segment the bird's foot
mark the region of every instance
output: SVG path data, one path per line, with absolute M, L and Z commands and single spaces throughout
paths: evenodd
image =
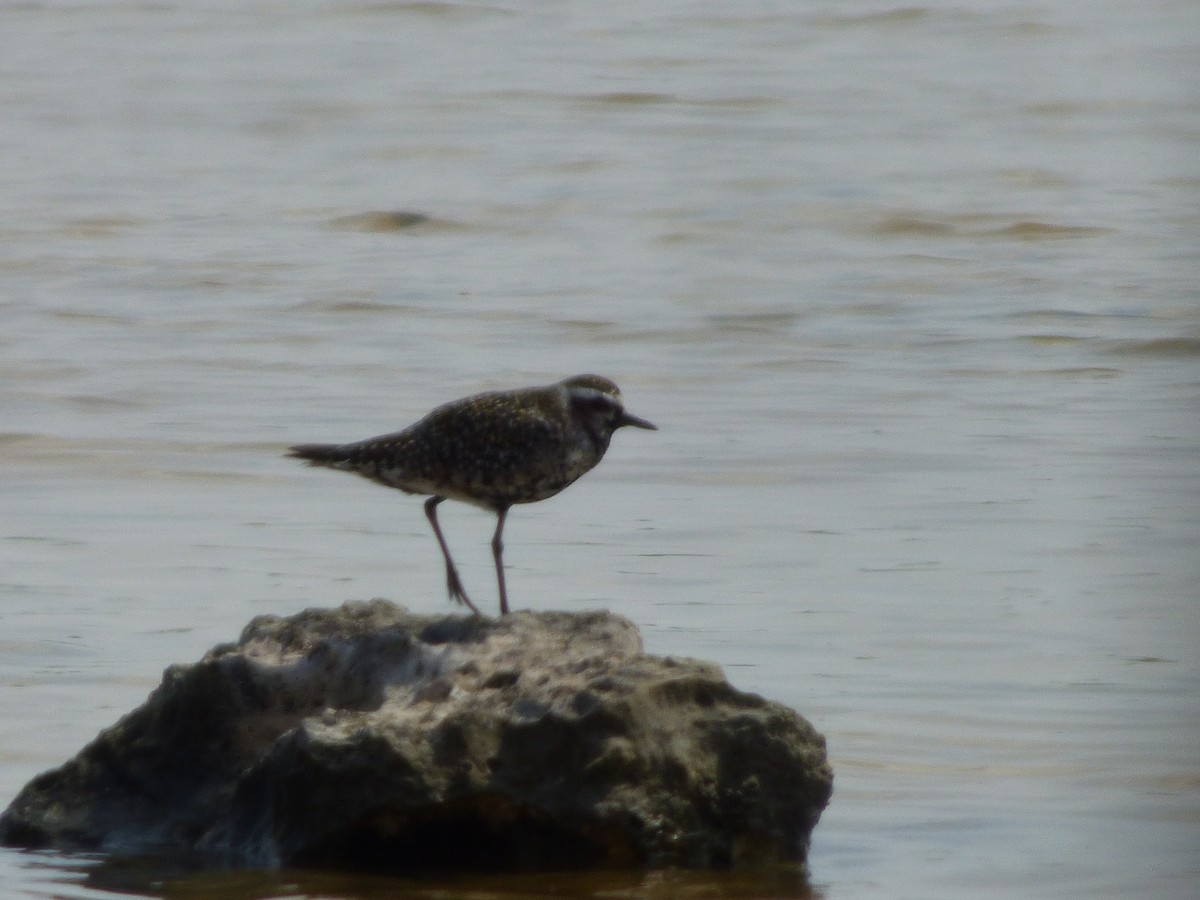
M 452 566 L 447 566 L 447 588 L 450 599 L 457 603 L 465 605 L 477 616 L 481 615 L 480 611 L 470 599 L 466 593 L 462 585 L 456 570 Z

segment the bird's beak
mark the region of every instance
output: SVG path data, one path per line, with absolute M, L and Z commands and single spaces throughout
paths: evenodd
M 631 426 L 648 430 L 657 430 L 657 426 L 647 421 L 622 410 L 616 422 L 615 427 Z

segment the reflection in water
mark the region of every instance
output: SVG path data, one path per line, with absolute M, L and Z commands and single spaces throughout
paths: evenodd
M 717 872 L 668 871 L 630 872 L 573 872 L 407 878 L 315 871 L 207 871 L 161 860 L 68 856 L 39 853 L 27 855 L 26 869 L 45 896 L 83 898 L 120 894 L 177 900 L 217 897 L 227 900 L 270 900 L 274 898 L 329 898 L 335 900 L 373 900 L 377 898 L 411 898 L 415 900 L 477 900 L 552 897 L 663 900 L 684 897 L 700 900 L 818 900 L 823 894 L 811 887 L 802 869 L 794 868 Z

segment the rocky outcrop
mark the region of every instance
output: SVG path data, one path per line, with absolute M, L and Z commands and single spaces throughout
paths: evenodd
M 99 735 L 71 761 L 30 781 L 0 818 L 0 842 L 13 846 L 179 854 L 234 866 L 317 866 L 391 871 L 639 866 L 705 867 L 803 861 L 811 831 L 830 796 L 832 779 L 822 736 L 789 708 L 732 688 L 715 664 L 644 655 L 635 626 L 611 613 L 518 613 L 501 619 L 417 616 L 383 600 L 251 621 L 236 644 L 217 646 L 197 664 L 171 667 L 145 704 Z

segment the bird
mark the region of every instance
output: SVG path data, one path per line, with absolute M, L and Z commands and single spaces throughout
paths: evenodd
M 423 507 L 445 561 L 447 588 L 450 599 L 469 608 L 477 617 L 481 612 L 466 594 L 437 517 L 437 506 L 449 498 L 496 513 L 497 521 L 491 545 L 498 584 L 500 614 L 510 613 L 503 566 L 503 530 L 510 506 L 543 500 L 556 495 L 598 464 L 605 454 L 614 432 L 625 426 L 657 431 L 655 424 L 626 412 L 619 387 L 608 378 L 585 373 L 549 385 L 480 393 L 443 404 L 404 430 L 345 444 L 314 443 L 291 446 L 287 455 L 316 466 L 354 473 L 405 493 L 428 496 Z

